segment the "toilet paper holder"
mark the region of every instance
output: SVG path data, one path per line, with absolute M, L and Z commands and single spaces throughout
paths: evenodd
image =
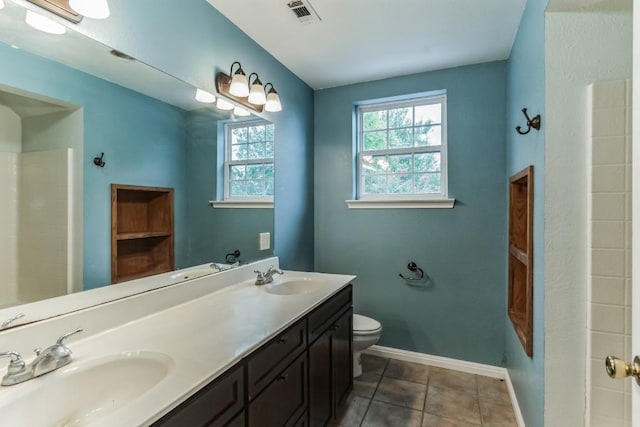
M 405 280 L 410 281 L 418 281 L 423 279 L 424 277 L 424 271 L 420 268 L 419 268 L 415 262 L 412 261 L 407 264 L 407 268 L 412 272 L 416 273 L 419 275 L 416 277 L 409 277 L 405 276 L 401 273 L 399 273 L 399 276 Z

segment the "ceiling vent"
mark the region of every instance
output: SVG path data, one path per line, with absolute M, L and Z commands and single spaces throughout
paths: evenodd
M 300 22 L 305 23 L 319 22 L 321 19 L 315 11 L 311 5 L 308 0 L 295 0 L 287 2 L 287 5 L 289 8 Z

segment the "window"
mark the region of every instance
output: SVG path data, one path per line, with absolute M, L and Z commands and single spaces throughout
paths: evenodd
M 446 129 L 446 95 L 438 95 L 403 101 L 360 106 L 357 110 L 357 191 L 358 201 L 349 201 L 350 207 L 354 207 L 351 202 L 378 201 L 440 201 L 453 202 L 448 199 L 447 178 Z
M 262 120 L 258 121 L 229 123 L 225 125 L 225 150 L 224 181 L 225 201 L 248 202 L 272 202 L 274 193 L 274 124 Z

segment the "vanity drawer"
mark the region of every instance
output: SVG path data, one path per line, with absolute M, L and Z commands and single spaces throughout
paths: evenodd
M 283 368 L 290 364 L 298 355 L 306 349 L 307 345 L 306 319 L 302 319 L 277 336 L 268 343 L 263 346 L 254 354 L 249 357 L 247 364 L 248 394 L 250 401 L 276 378 Z
M 328 327 L 332 325 L 343 310 L 352 305 L 352 285 L 347 285 L 346 287 L 308 315 L 309 343 L 311 343 L 323 333 Z
M 153 427 L 171 427 L 198 426 L 217 427 L 243 425 L 244 421 L 242 414 L 234 417 L 244 406 L 244 378 L 242 365 L 232 369 L 222 377 L 215 380 L 154 424 Z
M 300 420 L 307 408 L 308 393 L 307 366 L 307 356 L 305 351 L 288 367 L 280 373 L 276 377 L 261 394 L 256 397 L 249 405 L 248 416 L 248 426 L 253 427 L 263 426 L 268 427 L 275 426 L 292 427 L 301 425 Z

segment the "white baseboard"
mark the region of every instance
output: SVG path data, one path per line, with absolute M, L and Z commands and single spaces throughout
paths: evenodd
M 366 354 L 423 364 L 436 367 L 455 370 L 468 373 L 502 379 L 505 381 L 511 400 L 515 416 L 519 427 L 526 427 L 520 410 L 514 388 L 507 369 L 506 368 L 465 361 L 449 358 L 382 346 L 375 345 L 364 351 L 365 355 Z

